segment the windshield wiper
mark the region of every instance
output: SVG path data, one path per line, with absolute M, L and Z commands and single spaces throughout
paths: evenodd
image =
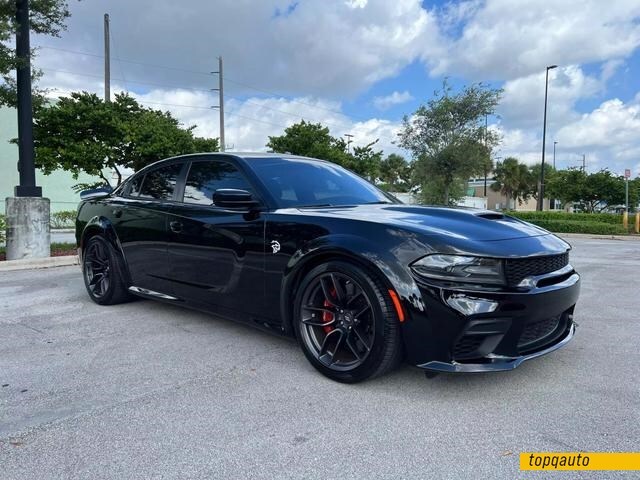
M 389 201 L 375 201 L 371 202 L 367 202 L 363 204 L 365 205 L 384 204 L 393 204 L 393 202 Z
M 332 207 L 335 205 L 329 204 L 311 204 L 309 205 L 302 205 L 297 207 L 300 208 L 313 208 L 328 207 Z

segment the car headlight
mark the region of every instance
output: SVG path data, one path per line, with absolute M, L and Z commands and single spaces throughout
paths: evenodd
M 411 269 L 418 275 L 425 278 L 446 281 L 466 283 L 494 284 L 501 285 L 505 285 L 505 280 L 502 261 L 498 259 L 468 256 L 458 255 L 432 254 L 424 257 L 411 264 Z

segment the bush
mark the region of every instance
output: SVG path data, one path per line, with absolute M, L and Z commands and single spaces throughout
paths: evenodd
M 1 214 L 0 215 L 0 242 L 5 242 L 6 240 L 6 223 L 5 216 Z
M 531 222 L 538 221 L 559 221 L 582 222 L 596 222 L 614 225 L 622 225 L 622 215 L 606 213 L 572 213 L 561 211 L 507 211 L 506 214 Z
M 611 235 L 624 234 L 629 233 L 623 228 L 622 224 L 618 225 L 602 222 L 577 220 L 533 220 L 525 219 L 529 222 L 552 232 L 559 233 L 581 233 L 592 234 Z
M 50 221 L 50 225 L 52 229 L 69 228 L 73 228 L 75 225 L 75 221 L 77 212 L 74 210 L 69 211 L 61 211 L 51 214 Z

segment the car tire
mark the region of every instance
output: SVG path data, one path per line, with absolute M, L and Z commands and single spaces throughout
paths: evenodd
M 315 368 L 329 378 L 343 383 L 355 383 L 382 375 L 394 369 L 402 360 L 402 346 L 399 319 L 388 289 L 381 280 L 367 270 L 346 261 L 331 261 L 313 268 L 303 278 L 295 295 L 293 324 L 296 336 L 306 357 Z
M 110 243 L 100 235 L 95 235 L 88 240 L 83 250 L 83 263 L 82 267 L 85 286 L 90 297 L 95 303 L 102 305 L 113 305 L 129 301 L 132 297 L 127 288 L 124 263 L 120 256 Z

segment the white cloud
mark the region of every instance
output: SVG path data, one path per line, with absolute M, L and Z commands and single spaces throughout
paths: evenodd
M 298 2 L 275 0 L 253 2 L 232 0 L 176 2 L 151 0 L 110 0 L 112 51 L 112 73 L 129 81 L 152 82 L 202 88 L 212 87 L 216 78 L 193 72 L 208 72 L 215 69 L 217 55 L 223 55 L 231 91 L 247 94 L 247 88 L 231 81 L 238 80 L 245 84 L 290 95 L 310 95 L 339 98 L 361 92 L 379 80 L 393 76 L 418 57 L 424 46 L 436 43 L 438 31 L 435 17 L 422 7 L 420 0 L 399 0 L 339 1 L 309 0 Z M 51 39 L 33 40 L 38 44 L 98 54 L 102 52 L 102 18 L 106 6 L 98 2 L 74 2 L 68 30 L 60 40 Z M 55 68 L 65 65 L 68 70 L 101 75 L 103 59 L 42 48 L 39 59 L 40 66 Z M 168 65 L 178 68 L 174 70 L 158 69 L 150 65 Z M 119 63 L 118 57 L 147 64 Z
M 383 96 L 378 96 L 373 99 L 373 103 L 376 108 L 380 110 L 386 110 L 394 106 L 413 100 L 415 98 L 409 93 L 410 92 L 406 90 L 402 92 L 395 91 L 389 95 Z
M 320 0 L 208 1 L 176 2 L 152 0 L 111 0 L 113 90 L 128 89 L 149 106 L 170 110 L 186 125 L 197 124 L 199 135 L 218 136 L 217 111 L 208 108 L 218 102 L 210 90 L 218 80 L 207 72 L 216 69 L 216 56 L 222 54 L 225 60 L 227 104 L 227 142 L 239 149 L 264 149 L 267 137 L 302 119 L 326 124 L 335 136 L 352 133 L 356 143 L 365 144 L 377 137 L 387 153 L 398 149 L 392 143 L 400 124 L 384 118 L 384 109 L 411 97 L 404 85 L 393 85 L 392 78 L 417 59 L 429 67 L 431 76 L 452 75 L 465 81 L 486 80 L 504 81 L 505 92 L 496 127 L 505 137 L 499 156 L 514 155 L 532 164 L 540 158 L 545 66 L 554 62 L 561 66 L 550 73 L 547 154 L 550 159 L 554 139 L 559 141 L 559 166 L 575 165 L 584 151 L 590 168 L 608 165 L 618 169 L 640 157 L 640 139 L 637 135 L 639 98 L 633 101 L 607 100 L 609 83 L 640 44 L 640 3 L 636 0 L 555 0 L 471 0 L 447 3 L 444 7 L 423 7 L 421 0 Z M 42 85 L 67 90 L 94 90 L 102 95 L 102 18 L 107 2 L 73 2 L 69 29 L 61 39 L 34 39 L 34 43 L 97 54 L 92 56 L 42 48 L 35 63 L 46 70 Z M 399 90 L 371 101 L 382 112 L 375 118 L 350 118 L 342 112 L 341 101 L 349 101 L 383 79 Z M 582 115 L 583 99 L 597 100 L 599 107 Z M 587 62 L 600 69 L 598 74 L 584 68 Z M 119 57 L 143 63 L 120 62 Z M 152 65 L 171 66 L 170 70 Z
M 555 135 L 547 136 L 546 149 L 546 161 L 552 162 L 553 141 L 557 141 L 557 167 L 562 168 L 579 166 L 582 162 L 582 154 L 586 155 L 586 163 L 589 171 L 595 171 L 605 167 L 619 174 L 623 173 L 625 168 L 632 168 L 634 176 L 640 173 L 640 165 L 637 160 L 640 156 L 640 93 L 634 100 L 625 103 L 618 99 L 607 100 L 591 112 L 578 115 L 557 131 Z M 541 158 L 541 135 L 539 130 L 529 129 L 508 128 L 503 124 L 498 124 L 496 128 L 503 137 L 503 141 L 497 153 L 500 157 L 514 156 L 529 164 L 539 163 Z
M 548 98 L 548 128 L 552 131 L 567 122 L 572 120 L 578 115 L 574 109 L 576 102 L 581 99 L 590 97 L 602 91 L 604 87 L 604 82 L 598 78 L 586 75 L 579 66 L 573 65 L 550 70 Z M 530 128 L 542 125 L 544 103 L 545 73 L 542 72 L 508 81 L 504 84 L 504 94 L 497 113 L 502 117 L 503 122 L 513 128 Z
M 636 0 L 573 0 L 553 1 L 527 0 L 488 0 L 480 7 L 477 1 L 465 2 L 454 9 L 445 9 L 443 15 L 445 19 L 456 15 L 465 22 L 461 29 L 458 24 L 449 34 L 447 54 L 434 57 L 430 49 L 423 57 L 432 67 L 432 75 L 458 74 L 482 80 L 516 78 L 543 71 L 546 65 L 553 64 L 566 65 L 605 61 L 629 56 L 640 44 L 640 3 Z

